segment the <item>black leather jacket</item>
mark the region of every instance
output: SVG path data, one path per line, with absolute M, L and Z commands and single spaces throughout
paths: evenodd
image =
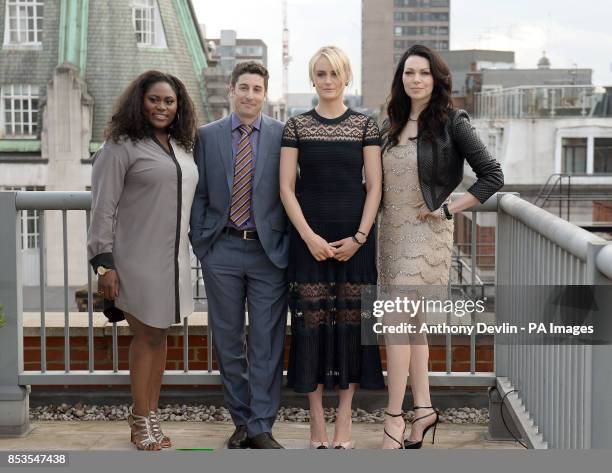
M 466 191 L 473 195 L 482 203 L 490 197 L 504 185 L 504 177 L 500 165 L 492 156 L 480 139 L 470 121 L 469 116 L 466 111 L 458 109 L 450 111 L 449 118 L 443 130 L 434 143 L 421 137 L 417 138 L 417 156 L 419 181 L 424 201 L 431 211 L 438 209 L 463 180 L 464 160 L 468 162 L 477 177 L 476 182 Z

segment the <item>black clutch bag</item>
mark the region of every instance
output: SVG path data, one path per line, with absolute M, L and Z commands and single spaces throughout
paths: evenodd
M 125 320 L 125 316 L 122 310 L 116 307 L 113 300 L 103 299 L 103 312 L 110 322 L 119 322 Z

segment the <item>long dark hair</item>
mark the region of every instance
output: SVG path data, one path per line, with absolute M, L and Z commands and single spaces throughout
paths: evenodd
M 406 94 L 402 78 L 406 60 L 411 56 L 419 56 L 428 60 L 434 81 L 432 96 L 425 110 L 420 113 L 418 127 L 418 134 L 424 138 L 433 141 L 436 135 L 441 132 L 452 108 L 451 96 L 452 92 L 452 81 L 450 71 L 446 63 L 437 52 L 423 45 L 414 45 L 405 52 L 398 63 L 393 78 L 390 97 L 388 101 L 387 110 L 388 121 L 385 127 L 385 147 L 388 148 L 396 145 L 400 134 L 407 122 L 411 112 L 411 98 Z
M 154 128 L 146 118 L 144 112 L 144 95 L 153 84 L 160 82 L 169 83 L 177 97 L 177 114 L 168 131 L 170 135 L 187 150 L 193 149 L 196 126 L 196 119 L 194 105 L 183 83 L 173 75 L 154 70 L 150 70 L 141 74 L 132 81 L 117 100 L 113 113 L 104 133 L 105 138 L 111 138 L 116 142 L 125 137 L 135 141 L 148 137 L 154 136 Z

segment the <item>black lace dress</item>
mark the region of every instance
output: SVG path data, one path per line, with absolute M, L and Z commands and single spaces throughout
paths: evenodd
M 291 337 L 288 377 L 288 386 L 301 393 L 313 392 L 320 383 L 327 389 L 349 387 L 349 383 L 357 383 L 364 389 L 383 389 L 384 383 L 378 346 L 361 346 L 361 291 L 364 286 L 375 285 L 377 281 L 375 228 L 373 227 L 365 244 L 346 263 L 333 259 L 317 262 L 295 229 L 291 228 L 288 279 L 290 283 Z M 324 119 L 313 110 L 288 120 L 285 126 L 282 145 L 299 149 L 296 195 L 307 222 L 313 231 L 329 242 L 340 240 L 355 234 L 359 228 L 366 196 L 363 180 L 363 146 L 380 145 L 380 134 L 376 123 L 371 117 L 349 110 L 335 119 Z

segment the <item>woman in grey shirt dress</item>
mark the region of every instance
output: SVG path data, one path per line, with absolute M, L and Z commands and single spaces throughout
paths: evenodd
M 98 290 L 108 305 L 114 300 L 114 314 L 126 318 L 133 334 L 129 355 L 129 362 L 133 403 L 129 417 L 132 443 L 140 450 L 158 450 L 172 446 L 170 439 L 162 433 L 157 413 L 157 407 L 166 359 L 166 336 L 168 327 L 191 313 L 193 306 L 188 237 L 189 215 L 199 174 L 191 153 L 196 125 L 193 104 L 183 83 L 174 76 L 156 71 L 147 71 L 135 79 L 119 98 L 105 134 L 106 142 L 94 157 L 92 180 L 92 204 L 88 243 L 88 257 L 98 276 Z

